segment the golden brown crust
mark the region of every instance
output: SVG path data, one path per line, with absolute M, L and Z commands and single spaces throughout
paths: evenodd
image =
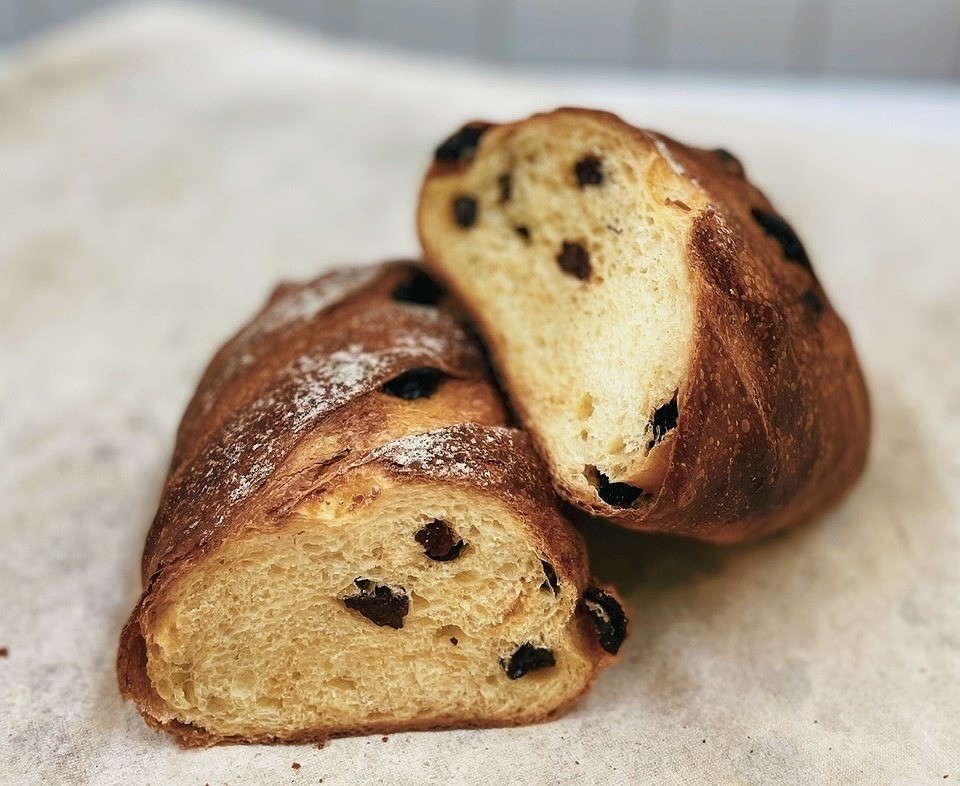
M 364 488 L 377 488 L 392 482 L 422 481 L 489 492 L 517 512 L 534 546 L 572 586 L 585 588 L 591 583 L 582 539 L 562 517 L 548 477 L 526 435 L 508 426 L 508 417 L 479 349 L 449 310 L 395 301 L 391 294 L 418 269 L 407 262 L 373 268 L 336 271 L 304 285 L 282 285 L 255 319 L 221 349 L 208 367 L 181 423 L 171 468 L 143 556 L 143 592 L 121 635 L 117 669 L 121 695 L 134 700 L 148 724 L 172 734 L 185 746 L 204 746 L 224 742 L 321 742 L 333 736 L 418 729 L 502 725 L 512 722 L 452 715 L 420 724 L 385 720 L 278 735 L 253 733 L 237 737 L 219 735 L 174 719 L 148 677 L 145 635 L 188 570 L 225 541 L 243 532 L 280 527 L 294 508 L 333 489 L 342 489 L 361 473 L 374 479 Z M 439 369 L 445 377 L 434 395 L 411 402 L 380 392 L 381 385 L 405 372 L 424 367 Z M 580 645 L 597 667 L 611 658 L 601 649 L 586 613 L 577 613 Z M 517 723 L 552 718 L 577 701 L 575 696 L 545 717 L 516 718 Z
M 496 128 L 501 142 L 524 123 L 557 115 L 578 116 L 606 124 L 632 136 L 637 145 L 664 158 L 671 168 L 703 191 L 708 206 L 697 215 L 687 243 L 687 260 L 696 295 L 694 353 L 678 396 L 679 416 L 676 431 L 653 450 L 650 457 L 663 481 L 655 495 L 632 508 L 617 508 L 566 484 L 556 466 L 551 467 L 559 494 L 583 509 L 627 527 L 731 543 L 785 528 L 826 510 L 849 489 L 864 468 L 869 444 L 870 414 L 866 387 L 847 328 L 830 303 L 801 248 L 783 246 L 768 224 L 780 220 L 767 198 L 746 180 L 741 164 L 727 152 L 692 149 L 661 135 L 635 128 L 610 113 L 568 108 Z M 425 240 L 424 225 L 431 220 L 423 195 L 434 179 L 459 176 L 470 160 L 435 162 L 426 175 L 418 219 L 430 269 L 456 291 L 487 342 L 492 360 L 509 395 L 516 392 L 503 365 L 502 336 L 444 270 Z M 522 397 L 510 395 L 521 422 L 529 423 Z M 542 434 L 531 434 L 542 456 L 550 462 Z M 690 210 L 686 204 L 674 204 L 678 210 Z
M 566 714 L 590 688 L 598 675 L 598 670 L 582 691 L 540 717 L 511 719 L 471 719 L 454 713 L 428 721 L 395 723 L 388 721 L 381 721 L 344 726 L 312 729 L 281 736 L 266 734 L 234 735 L 215 735 L 195 726 L 177 721 L 162 723 L 146 714 L 142 717 L 152 728 L 172 734 L 183 748 L 200 748 L 223 744 L 304 744 L 309 743 L 322 745 L 332 739 L 343 737 L 457 729 L 499 728 L 549 722 Z
M 142 564 L 145 581 L 165 564 L 199 547 L 208 548 L 228 530 L 229 522 L 244 517 L 248 501 L 254 496 L 261 500 L 281 484 L 277 472 L 296 446 L 348 403 L 361 398 L 404 371 L 420 367 L 433 367 L 456 379 L 486 383 L 487 373 L 482 355 L 449 312 L 392 302 L 389 293 L 408 274 L 406 266 L 391 266 L 369 280 L 364 276 L 349 276 L 350 271 L 335 271 L 299 287 L 289 284 L 279 286 L 264 309 L 215 356 L 202 379 L 179 430 L 171 470 L 164 487 L 161 505 L 147 538 Z M 292 309 L 307 316 L 291 319 L 276 307 L 299 293 L 324 293 L 330 280 L 341 297 L 317 298 L 326 305 L 318 310 Z M 364 282 L 357 288 L 339 289 L 343 277 Z

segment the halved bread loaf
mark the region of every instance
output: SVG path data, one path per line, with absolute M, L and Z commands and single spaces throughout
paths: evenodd
M 144 591 L 121 636 L 118 664 L 119 685 L 151 725 L 170 732 L 185 746 L 229 741 L 321 741 L 333 735 L 418 729 L 518 724 L 552 718 L 571 705 L 618 650 L 627 622 L 613 592 L 592 583 L 582 540 L 561 514 L 544 471 L 526 435 L 506 425 L 506 414 L 480 352 L 449 312 L 433 306 L 442 294 L 423 273 L 407 265 L 333 272 L 311 283 L 280 287 L 262 312 L 218 353 L 208 369 L 182 423 L 170 472 L 144 554 Z
M 419 229 L 428 265 L 464 303 L 490 350 L 492 361 L 517 412 L 549 466 L 558 492 L 581 508 L 629 527 L 731 542 L 786 527 L 829 507 L 860 475 L 868 449 L 869 415 L 866 389 L 848 333 L 817 280 L 799 239 L 728 152 L 691 149 L 656 133 L 633 128 L 612 114 L 563 108 L 509 125 L 470 123 L 439 146 L 420 195 Z

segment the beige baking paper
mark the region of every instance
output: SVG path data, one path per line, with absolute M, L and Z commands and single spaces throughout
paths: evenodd
M 0 59 L 0 648 L 0 782 L 11 784 L 327 784 L 929 784 L 960 781 L 960 137 L 960 99 L 955 88 L 859 94 L 815 84 L 799 88 L 649 77 L 517 77 L 354 50 L 268 27 L 224 9 L 157 5 L 123 10 Z M 875 439 L 868 474 L 840 508 L 812 525 L 752 546 L 725 550 L 607 531 L 593 539 L 597 570 L 624 589 L 632 609 L 631 634 L 622 659 L 570 715 L 548 725 L 507 730 L 407 734 L 333 741 L 326 746 L 259 746 L 186 751 L 150 729 L 118 694 L 113 666 L 118 633 L 139 592 L 139 559 L 180 414 L 212 350 L 259 306 L 277 278 L 311 276 L 330 266 L 416 253 L 413 215 L 419 180 L 435 143 L 469 117 L 508 119 L 561 104 L 598 105 L 696 144 L 730 147 L 804 236 L 821 278 L 855 336 L 873 392 Z

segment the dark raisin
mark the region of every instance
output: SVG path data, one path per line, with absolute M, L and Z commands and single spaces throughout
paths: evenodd
M 427 367 L 421 367 L 405 372 L 384 384 L 381 388 L 381 392 L 406 400 L 412 400 L 432 396 L 438 388 L 441 380 L 441 372 L 435 368 Z
M 434 157 L 436 161 L 443 161 L 464 162 L 472 160 L 482 136 L 489 127 L 487 123 L 469 123 L 442 142 L 435 150 Z
M 808 308 L 818 317 L 822 315 L 825 309 L 825 305 L 819 294 L 814 289 L 808 289 L 801 294 L 801 299 Z
M 461 195 L 456 197 L 453 203 L 453 211 L 456 222 L 463 228 L 470 228 L 475 224 L 477 216 L 478 208 L 476 199 L 469 196 Z
M 558 594 L 559 590 L 559 582 L 554 566 L 548 562 L 541 560 L 542 568 L 547 579 L 540 586 L 540 590 L 552 590 L 553 594 Z
M 393 290 L 392 298 L 397 301 L 406 302 L 421 305 L 436 305 L 446 293 L 433 278 L 423 271 L 415 271 L 408 280 L 400 284 Z
M 617 653 L 626 636 L 628 620 L 620 604 L 612 595 L 598 588 L 588 588 L 584 593 L 582 599 L 583 606 L 591 618 L 597 630 L 601 647 L 608 653 L 613 654 Z
M 447 523 L 439 520 L 433 520 L 420 529 L 415 535 L 415 541 L 424 547 L 424 554 L 432 560 L 443 562 L 459 558 L 466 544 Z
M 508 173 L 503 173 L 498 179 L 498 183 L 500 191 L 501 202 L 506 202 L 510 200 L 512 195 L 512 176 Z
M 630 508 L 636 500 L 644 494 L 644 489 L 622 482 L 610 482 L 606 475 L 597 471 L 597 486 L 598 494 L 603 501 L 612 506 L 623 508 Z
M 550 649 L 538 647 L 528 642 L 521 645 L 508 660 L 502 658 L 500 662 L 503 669 L 511 680 L 519 679 L 529 672 L 548 667 L 555 666 L 556 662 L 553 653 Z
M 673 429 L 677 426 L 678 416 L 678 407 L 677 394 L 676 391 L 670 401 L 655 410 L 652 423 L 653 429 L 653 439 L 654 443 L 658 443 L 666 436 L 667 432 Z
M 450 637 L 450 641 L 453 646 L 457 646 L 459 642 L 457 638 L 455 637 Z
M 787 260 L 800 264 L 810 269 L 811 263 L 799 238 L 789 224 L 781 217 L 773 213 L 754 207 L 751 212 L 754 218 L 767 234 L 776 240 L 782 248 L 783 254 Z
M 515 231 L 524 239 L 529 241 L 531 234 L 529 228 L 526 226 L 521 225 L 515 227 Z
M 557 256 L 557 262 L 563 271 L 572 275 L 581 280 L 589 279 L 591 272 L 589 253 L 582 245 L 573 242 L 563 241 L 561 252 Z
M 729 151 L 723 148 L 718 148 L 712 151 L 724 169 L 730 174 L 740 177 L 745 175 L 744 169 L 738 158 Z
M 350 609 L 357 611 L 378 626 L 399 629 L 403 627 L 403 619 L 409 610 L 409 599 L 404 588 L 379 584 L 370 579 L 358 578 L 353 582 L 359 591 L 356 595 L 348 596 L 343 599 L 344 604 Z
M 601 185 L 603 181 L 603 174 L 600 160 L 596 155 L 588 154 L 575 163 L 575 171 L 580 187 L 582 188 L 588 185 Z

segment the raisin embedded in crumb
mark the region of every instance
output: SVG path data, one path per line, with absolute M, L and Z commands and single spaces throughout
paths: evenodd
M 476 199 L 472 197 L 464 195 L 460 195 L 455 198 L 453 204 L 453 210 L 455 219 L 459 226 L 463 228 L 470 228 L 475 224 L 477 216 L 478 208 Z
M 526 226 L 521 225 L 515 227 L 515 231 L 524 239 L 529 241 L 531 234 L 529 228 Z
M 795 262 L 811 270 L 811 264 L 803 245 L 793 229 L 783 218 L 771 212 L 754 207 L 751 212 L 754 218 L 765 232 L 780 244 L 785 258 L 790 261 Z
M 344 597 L 343 602 L 347 607 L 358 612 L 378 626 L 399 629 L 403 627 L 403 619 L 409 610 L 409 599 L 403 587 L 392 587 L 363 578 L 358 578 L 353 582 L 359 591 L 356 595 Z
M 596 470 L 596 485 L 599 497 L 606 503 L 616 507 L 627 508 L 631 507 L 635 501 L 644 494 L 644 489 L 622 482 L 610 482 L 608 477 L 603 473 Z
M 382 736 L 381 738 L 381 742 L 387 742 L 389 739 L 389 737 L 387 736 Z
M 442 142 L 435 150 L 434 157 L 436 161 L 468 162 L 473 159 L 481 138 L 490 125 L 485 123 L 469 123 Z
M 8 657 L 9 653 L 8 647 L 4 646 L 5 647 L 0 647 L 0 657 Z
M 500 663 L 510 680 L 515 680 L 534 670 L 555 666 L 556 662 L 553 652 L 549 649 L 536 646 L 528 642 L 521 645 L 508 660 L 501 658 Z
M 443 562 L 459 558 L 466 544 L 447 523 L 439 520 L 433 520 L 421 528 L 415 535 L 415 541 L 424 547 L 424 554 L 432 560 Z
M 575 163 L 575 171 L 578 182 L 581 188 L 590 185 L 601 185 L 603 181 L 603 173 L 600 159 L 596 155 L 588 154 Z
M 540 586 L 541 590 L 551 590 L 555 596 L 559 591 L 559 583 L 557 575 L 553 565 L 541 559 L 541 563 L 546 579 Z
M 293 762 L 292 765 L 292 769 L 297 770 L 301 769 L 301 764 L 297 762 Z
M 500 200 L 502 204 L 510 200 L 512 195 L 512 177 L 510 173 L 504 173 L 498 177 L 498 182 L 500 193 Z
M 457 646 L 459 642 L 457 638 L 456 637 L 452 637 L 451 636 L 450 641 L 453 646 Z
M 819 294 L 814 289 L 808 289 L 801 294 L 801 299 L 808 308 L 818 317 L 822 315 L 825 309 L 825 305 Z
M 581 280 L 589 279 L 591 272 L 590 257 L 586 249 L 578 243 L 563 241 L 561 252 L 555 257 L 561 269 Z
M 427 273 L 417 270 L 412 274 L 408 280 L 398 285 L 392 292 L 392 298 L 397 301 L 423 305 L 437 305 L 445 293 L 441 286 Z
M 628 620 L 619 602 L 610 594 L 599 588 L 589 588 L 583 593 L 582 600 L 583 606 L 591 618 L 597 630 L 601 647 L 608 653 L 613 654 L 617 653 L 626 636 Z
M 723 148 L 717 148 L 712 151 L 722 166 L 728 173 L 739 177 L 743 177 L 745 173 L 742 165 L 738 158 L 729 151 Z
M 678 409 L 677 394 L 676 391 L 670 401 L 655 410 L 652 423 L 653 431 L 653 440 L 654 444 L 658 443 L 666 436 L 667 432 L 673 429 L 677 426 L 678 416 Z
M 406 400 L 413 400 L 432 396 L 438 389 L 441 378 L 441 372 L 435 368 L 427 367 L 421 367 L 407 371 L 384 384 L 381 388 L 381 392 Z
M 598 490 L 598 494 L 602 500 L 613 506 L 625 508 L 631 507 L 636 500 L 644 493 L 644 489 L 622 482 L 609 482 L 606 478 L 606 476 L 601 474 Z

